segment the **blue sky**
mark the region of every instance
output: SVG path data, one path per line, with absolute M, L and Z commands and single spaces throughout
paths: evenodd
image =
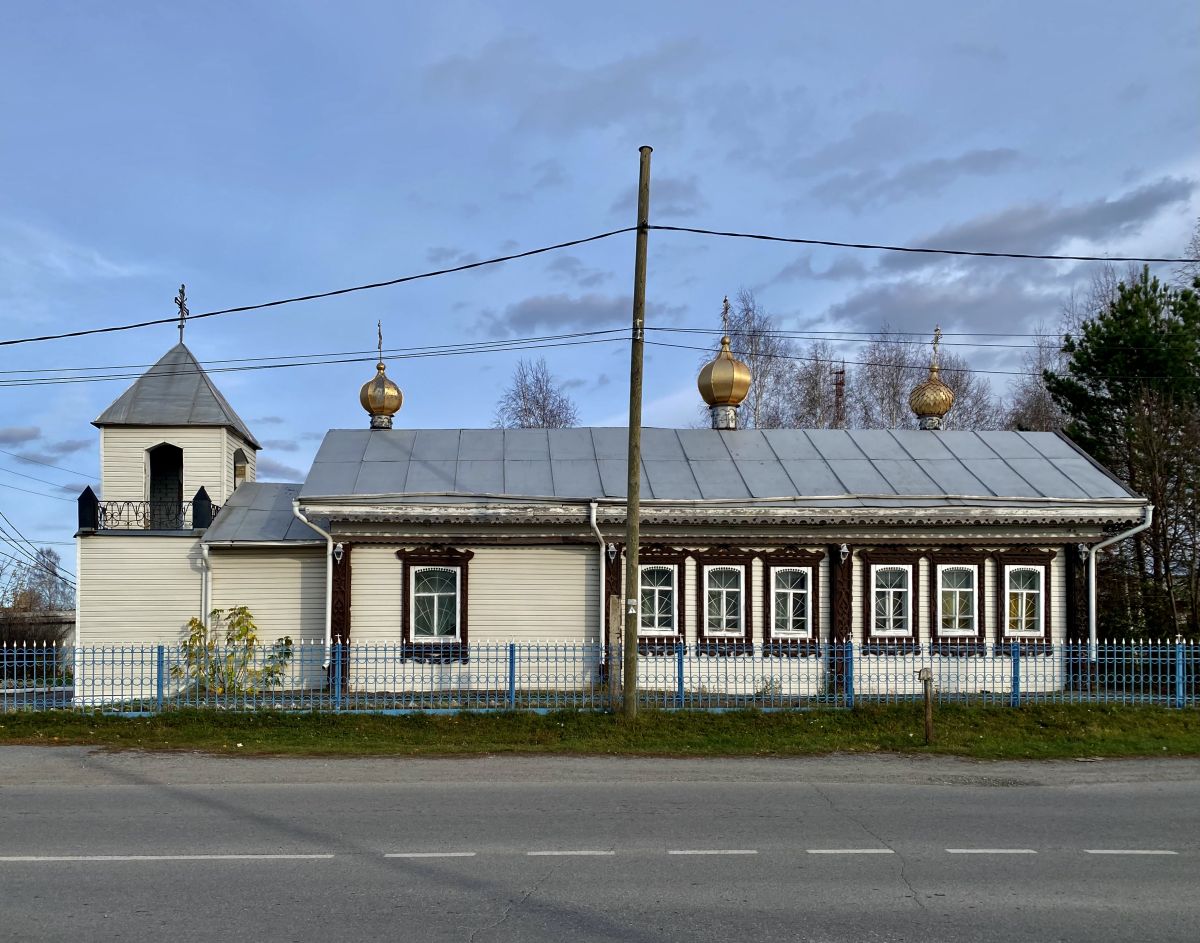
M 652 221 L 830 239 L 1056 253 L 1179 254 L 1200 214 L 1200 10 L 1194 2 L 1046 3 L 384 3 L 6 4 L 0 17 L 0 333 L 7 338 L 170 316 L 175 289 L 185 281 L 194 312 L 374 281 L 632 225 L 638 144 L 654 145 Z M 960 262 L 652 233 L 648 289 L 650 324 L 712 327 L 723 295 L 746 285 L 789 328 L 872 330 L 885 320 L 901 330 L 1020 330 L 1055 321 L 1065 296 L 1088 278 L 1088 267 L 1063 263 Z M 393 288 L 194 323 L 186 341 L 201 360 L 371 349 L 380 318 L 389 348 L 616 327 L 627 323 L 632 279 L 632 235 L 559 253 Z M 8 388 L 0 392 L 0 448 L 72 470 L 62 472 L 0 452 L 0 507 L 35 542 L 70 540 L 77 490 L 98 468 L 97 432 L 89 424 L 128 382 Z M 216 381 L 265 446 L 261 478 L 287 479 L 305 471 L 324 429 L 364 425 L 356 390 L 372 373 L 369 363 L 219 374 Z M 487 426 L 518 353 L 393 363 L 390 371 L 407 395 L 400 426 Z M 152 363 L 177 339 L 169 327 L 0 349 L 0 370 Z M 585 424 L 623 423 L 628 349 L 614 344 L 544 351 L 554 373 L 569 383 Z M 695 420 L 695 352 L 651 348 L 647 359 L 646 424 L 689 424 Z M 981 368 L 1012 368 L 1018 353 L 958 348 Z

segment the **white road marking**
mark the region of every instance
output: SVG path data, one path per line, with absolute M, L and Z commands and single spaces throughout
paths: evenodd
M 476 852 L 420 852 L 388 853 L 384 854 L 385 858 L 420 859 L 429 858 L 453 858 L 472 857 L 476 856 Z
M 845 849 L 807 849 L 807 853 L 813 854 L 895 854 L 894 850 L 889 848 L 847 848 Z
M 57 862 L 148 862 L 171 861 L 217 861 L 240 860 L 321 860 L 335 858 L 334 854 L 181 854 L 177 855 L 71 855 L 49 856 L 0 856 L 0 863 Z
M 1037 854 L 1036 850 L 1023 848 L 948 848 L 944 850 L 950 854 L 985 854 L 989 855 L 1012 854 Z
M 615 855 L 615 851 L 609 850 L 552 850 L 548 851 L 534 851 L 526 852 L 527 856 L 611 856 Z
M 1095 855 L 1178 855 L 1177 851 L 1169 850 L 1147 849 L 1085 849 L 1085 853 Z
M 758 850 L 742 849 L 685 849 L 681 850 L 669 850 L 668 855 L 685 855 L 689 856 L 700 855 L 754 855 L 758 854 Z

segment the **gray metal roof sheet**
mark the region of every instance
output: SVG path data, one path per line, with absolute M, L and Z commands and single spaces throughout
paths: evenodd
M 260 445 L 248 428 L 216 387 L 190 351 L 182 342 L 173 347 L 138 379 L 92 423 L 97 426 L 116 425 L 156 426 L 213 426 L 229 428 L 236 432 L 253 448 L 260 449 Z
M 298 520 L 293 514 L 292 502 L 300 493 L 301 485 L 292 483 L 265 483 L 249 482 L 239 486 L 222 507 L 202 539 L 207 543 L 241 543 L 293 541 L 302 542 L 324 542 L 322 536 Z
M 880 500 L 947 501 L 961 495 L 1003 499 L 1103 499 L 1137 497 L 1063 438 L 1053 433 L 890 430 L 717 430 L 645 428 L 642 435 L 642 495 L 647 500 L 727 500 L 821 497 L 856 502 L 861 495 L 878 495 Z M 302 497 L 404 496 L 422 493 L 446 494 L 467 502 L 485 495 L 572 499 L 625 496 L 627 430 L 613 427 L 544 430 L 330 430 L 321 446 L 301 493 Z

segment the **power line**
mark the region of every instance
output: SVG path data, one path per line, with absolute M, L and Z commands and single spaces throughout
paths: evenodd
M 74 503 L 74 499 L 67 498 L 54 495 L 43 492 L 26 489 L 0 482 L 0 487 L 6 488 L 27 494 L 50 498 L 56 500 L 64 501 L 70 503 Z
M 227 314 L 245 312 L 354 293 L 465 271 L 541 254 L 605 239 L 617 235 L 635 231 L 637 227 L 627 227 L 594 235 L 498 257 L 466 263 L 456 266 L 354 286 L 193 314 L 189 313 L 186 320 L 191 321 Z M 0 347 L 116 332 L 162 324 L 177 323 L 180 317 L 176 316 L 120 325 L 23 338 L 0 340 Z
M 24 543 L 30 550 L 25 552 L 31 553 L 32 557 L 36 559 L 37 550 L 4 512 L 0 509 L 0 517 Z M 5 534 L 10 537 L 2 526 L 0 526 L 0 534 Z
M 1187 263 L 1195 260 L 1180 258 L 1064 255 L 987 251 L 845 242 L 817 239 L 788 237 L 751 233 L 711 230 L 698 228 L 663 225 L 649 225 L 647 229 L 773 242 L 865 250 L 874 250 L 918 254 L 931 254 L 955 256 L 1031 260 L 1095 262 L 1174 263 Z
M 3 551 L 0 551 L 0 555 L 9 559 L 16 563 L 35 567 L 52 576 L 71 587 L 73 589 L 77 589 L 76 583 L 61 574 L 71 571 L 54 569 L 39 563 L 30 563 Z
M 37 482 L 57 487 L 63 487 L 60 483 L 51 481 L 50 480 L 29 475 L 4 466 L 0 466 L 0 472 L 17 476 Z
M 88 473 L 81 472 L 50 463 L 27 457 L 15 452 L 3 449 L 0 449 L 1 453 L 17 458 L 22 461 L 68 472 L 71 474 L 83 476 L 89 480 L 93 481 L 97 480 L 97 477 Z
M 544 343 L 486 343 L 482 345 L 453 350 L 412 349 L 412 352 L 387 355 L 390 360 L 406 360 L 500 352 L 525 351 L 621 342 L 625 339 L 619 336 Z M 372 356 L 259 364 L 230 367 L 221 367 L 202 371 L 208 374 L 240 372 L 310 366 L 335 365 L 354 363 L 374 363 L 378 357 L 376 351 Z M 9 388 L 136 379 L 142 374 L 110 374 L 72 377 L 35 377 L 0 381 L 0 387 Z M 157 377 L 196 375 L 200 371 L 189 369 L 156 372 Z M 612 330 L 592 333 L 612 334 L 621 333 L 620 329 Z

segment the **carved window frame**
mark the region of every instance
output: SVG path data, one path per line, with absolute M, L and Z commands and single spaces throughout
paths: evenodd
M 920 561 L 927 555 L 920 551 L 885 549 L 868 549 L 860 552 L 859 556 L 863 563 L 862 588 L 862 650 L 864 654 L 884 654 L 888 655 L 920 652 L 920 647 L 918 595 L 921 591 L 920 580 Z M 897 632 L 877 633 L 874 628 L 875 576 L 877 569 L 903 567 L 909 574 L 908 597 L 907 630 L 904 634 Z
M 988 610 L 985 592 L 986 582 L 986 564 L 991 555 L 983 551 L 973 552 L 935 551 L 928 556 L 930 571 L 929 588 L 930 638 L 933 653 L 943 655 L 968 655 L 983 654 L 987 636 L 986 617 Z M 945 568 L 968 567 L 973 568 L 975 575 L 974 602 L 975 616 L 975 630 L 973 634 L 943 632 L 941 624 L 941 573 Z
M 713 548 L 692 554 L 697 564 L 696 581 L 695 630 L 697 654 L 712 656 L 734 656 L 747 655 L 753 653 L 753 636 L 752 571 L 753 561 L 761 555 L 756 552 L 727 548 Z M 707 576 L 709 569 L 734 568 L 740 569 L 742 576 L 742 631 L 738 634 L 727 633 L 711 634 L 707 631 Z
M 996 580 L 996 643 L 1001 655 L 1010 654 L 1013 644 L 1017 645 L 1020 654 L 1049 654 L 1053 637 L 1052 630 L 1052 562 L 1057 554 L 1054 550 L 1019 550 L 1000 551 L 994 555 L 997 569 Z M 1009 572 L 1015 569 L 1035 569 L 1041 572 L 1041 625 L 1038 634 L 1028 633 L 1013 634 L 1009 630 L 1008 618 L 1009 604 Z
M 821 636 L 823 625 L 820 594 L 820 569 L 827 556 L 824 552 L 782 551 L 762 555 L 763 565 L 762 631 L 764 656 L 806 656 L 819 654 Z M 807 570 L 809 583 L 808 597 L 808 637 L 792 635 L 777 635 L 775 629 L 775 574 L 776 570 Z
M 467 662 L 469 655 L 469 562 L 474 556 L 472 551 L 441 547 L 422 547 L 400 550 L 395 553 L 401 564 L 401 657 L 436 663 Z M 434 567 L 456 570 L 458 580 L 458 635 L 454 640 L 440 641 L 424 637 L 415 638 L 412 631 L 413 615 L 413 582 L 415 570 L 426 567 Z

